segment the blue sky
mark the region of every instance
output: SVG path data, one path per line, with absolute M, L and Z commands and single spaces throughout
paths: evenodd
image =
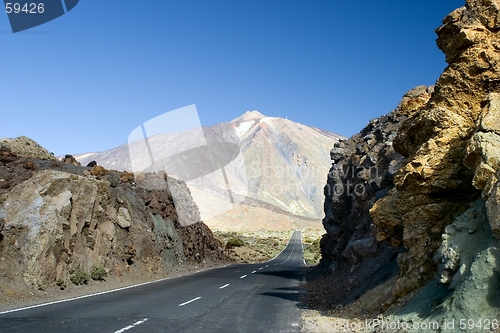
M 464 0 L 379 0 L 247 0 L 179 1 L 157 0 L 82 0 L 72 11 L 39 27 L 13 34 L 6 14 L 0 15 L 0 64 L 1 137 L 29 136 L 57 155 L 105 150 L 125 143 L 131 131 L 143 122 L 169 111 L 195 103 L 204 126 L 234 119 L 248 110 L 257 110 L 268 116 L 278 116 L 348 136 L 355 134 L 373 118 L 393 110 L 405 92 L 416 85 L 432 85 L 446 66 L 444 56 L 436 46 L 434 30 L 448 13 L 464 4 Z

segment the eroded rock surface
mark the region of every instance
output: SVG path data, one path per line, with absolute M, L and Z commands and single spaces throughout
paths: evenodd
M 429 100 L 433 87 L 419 86 L 406 93 L 397 108 L 389 114 L 372 120 L 362 131 L 347 140 L 336 143 L 331 151 L 332 164 L 325 189 L 325 216 L 323 224 L 327 232 L 321 242 L 322 259 L 317 271 L 329 274 L 336 290 L 332 292 L 335 296 L 324 301 L 331 305 L 348 303 L 365 291 L 382 282 L 398 272 L 398 267 L 395 260 L 397 253 L 401 251 L 398 243 L 391 245 L 386 242 L 377 242 L 375 228 L 368 211 L 377 200 L 385 196 L 394 186 L 393 180 L 395 174 L 403 162 L 403 156 L 394 150 L 392 142 L 402 122 L 415 113 Z
M 0 164 L 1 183 L 8 184 L 0 192 L 0 256 L 1 260 L 0 273 L 2 278 L 15 280 L 22 276 L 26 284 L 33 287 L 53 284 L 59 279 L 67 281 L 70 275 L 79 270 L 90 272 L 93 266 L 101 266 L 114 275 L 128 273 L 141 275 L 166 271 L 183 264 L 208 264 L 225 260 L 220 242 L 214 238 L 208 227 L 200 222 L 181 228 L 169 188 L 153 189 L 140 187 L 129 177 L 121 177 L 122 173 L 110 171 L 98 176 L 90 176 L 86 167 L 71 167 L 40 160 L 31 160 L 36 167 L 33 171 L 24 169 L 25 159 L 12 155 L 5 150 Z M 176 191 L 183 192 L 186 200 L 190 199 L 189 190 L 184 183 L 176 182 Z M 195 205 L 190 205 L 193 210 L 190 214 L 199 214 Z
M 436 30 L 438 36 L 437 45 L 445 54 L 449 65 L 437 81 L 435 90 L 426 106 L 419 112 L 405 121 L 394 140 L 394 148 L 405 157 L 404 163 L 395 176 L 395 187 L 388 196 L 377 202 L 371 210 L 371 214 L 377 227 L 377 238 L 395 244 L 403 243 L 407 251 L 397 257 L 401 272 L 397 283 L 395 297 L 400 297 L 422 286 L 434 277 L 437 269 L 432 259 L 441 244 L 441 236 L 446 226 L 452 222 L 455 216 L 463 212 L 476 199 L 498 167 L 497 154 L 498 141 L 491 130 L 497 126 L 495 112 L 485 112 L 496 107 L 496 101 L 491 94 L 497 91 L 500 80 L 500 35 L 496 27 L 499 7 L 497 1 L 471 1 L 445 18 L 441 27 Z
M 404 104 L 416 104 L 400 123 L 385 122 L 382 127 L 389 135 L 377 136 L 366 129 L 344 143 L 336 145 L 331 153 L 336 165 L 361 166 L 361 170 L 371 166 L 377 166 L 378 178 L 371 173 L 341 177 L 329 175 L 328 186 L 346 183 L 348 178 L 354 185 L 351 197 L 326 193 L 324 226 L 328 233 L 322 240 L 322 265 L 331 275 L 329 282 L 334 281 L 334 292 L 342 292 L 341 298 L 334 293 L 322 298 L 337 300 L 332 305 L 345 303 L 359 304 L 359 313 L 377 314 L 390 308 L 394 316 L 388 320 L 409 322 L 435 320 L 441 323 L 455 319 L 498 319 L 500 300 L 499 290 L 500 234 L 500 95 L 500 2 L 496 0 L 468 0 L 465 5 L 448 15 L 436 31 L 438 35 L 437 45 L 445 53 L 448 66 L 438 80 L 432 94 L 407 99 Z M 363 293 L 359 277 L 361 273 L 375 281 L 379 276 L 366 274 L 388 266 L 391 257 L 397 256 L 398 275 L 375 288 L 372 283 L 370 292 Z M 367 128 L 377 128 L 371 123 Z M 392 307 L 406 304 L 403 308 Z

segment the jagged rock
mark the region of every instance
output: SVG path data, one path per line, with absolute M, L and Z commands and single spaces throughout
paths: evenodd
M 339 160 L 343 157 L 344 157 L 345 152 L 343 148 L 332 148 L 330 152 L 331 159 L 335 162 Z
M 325 216 L 323 224 L 327 232 L 321 241 L 322 259 L 317 270 L 332 276 L 332 284 L 338 286 L 333 297 L 329 301 L 331 306 L 351 301 L 365 291 L 389 278 L 397 272 L 398 268 L 394 259 L 401 242 L 376 242 L 385 238 L 376 233 L 369 212 L 375 202 L 389 193 L 394 186 L 393 179 L 396 172 L 403 161 L 403 157 L 394 150 L 392 142 L 397 130 L 408 116 L 417 112 L 428 100 L 430 96 L 428 87 L 419 86 L 406 93 L 397 108 L 389 114 L 372 120 L 362 131 L 347 140 L 336 143 L 331 151 L 331 156 L 334 163 L 330 170 L 325 188 Z M 400 224 L 400 213 L 395 220 L 394 224 Z M 393 205 L 395 211 L 398 205 Z
M 487 183 L 490 177 L 495 175 L 497 170 L 500 168 L 500 136 L 492 132 L 478 132 L 473 135 L 468 144 L 466 155 L 464 159 L 464 164 L 471 169 L 474 170 L 474 176 L 472 182 L 473 186 L 478 189 L 483 190 Z
M 479 130 L 486 132 L 490 132 L 491 131 L 500 134 L 500 94 L 491 92 L 488 96 L 488 103 L 483 109 L 481 115 Z
M 116 217 L 117 224 L 122 228 L 125 229 L 130 227 L 131 225 L 131 218 L 129 212 L 126 208 L 122 207 L 120 207 L 118 211 L 118 213 Z
M 100 166 L 96 165 L 95 167 L 94 165 L 90 171 L 90 174 L 94 176 L 99 176 L 97 177 L 103 176 L 108 174 L 108 170 L 107 170 L 102 166 Z
M 68 154 L 66 154 L 61 160 L 61 162 L 76 166 L 81 166 L 81 163 L 76 160 L 72 155 Z
M 498 318 L 498 307 L 500 303 L 500 296 L 498 292 L 500 285 L 500 241 L 493 238 L 489 227 L 483 199 L 479 198 L 463 213 L 447 226 L 442 236 L 442 243 L 438 250 L 434 259 L 439 269 L 437 277 L 421 288 L 411 300 L 400 309 L 394 309 L 394 314 L 383 318 L 389 322 L 407 323 L 416 322 L 435 322 L 440 324 L 438 328 L 425 330 L 432 332 L 441 332 L 445 322 L 450 323 L 455 322 L 455 332 L 458 328 L 458 323 L 465 318 L 473 319 L 476 324 L 480 322 L 491 321 Z M 407 332 L 422 332 L 415 329 Z
M 449 65 L 437 81 L 429 102 L 417 113 L 404 122 L 394 140 L 394 149 L 405 157 L 405 161 L 394 177 L 395 190 L 376 204 L 370 211 L 381 238 L 391 239 L 393 243 L 402 242 L 407 250 L 398 257 L 401 273 L 396 284 L 395 300 L 420 287 L 436 276 L 437 268 L 432 259 L 441 244 L 441 235 L 456 215 L 464 211 L 481 193 L 475 188 L 491 190 L 494 186 L 490 183 L 498 167 L 497 154 L 497 140 L 494 133 L 497 126 L 495 116 L 497 97 L 490 93 L 497 91 L 497 83 L 500 78 L 500 55 L 497 41 L 500 37 L 499 31 L 491 28 L 497 26 L 498 8 L 495 0 L 468 0 L 466 6 L 458 9 L 445 18 L 441 27 L 436 30 L 438 36 L 437 45 L 445 54 Z M 489 132 L 477 132 L 487 128 Z
M 113 274 L 131 273 L 130 266 L 139 274 L 148 274 L 167 270 L 171 267 L 186 262 L 200 263 L 221 261 L 225 255 L 217 249 L 222 246 L 203 223 L 196 223 L 187 227 L 180 226 L 169 188 L 159 190 L 136 187 L 127 183 L 112 188 L 108 180 L 85 176 L 49 169 L 27 174 L 25 179 L 21 178 L 19 183 L 0 197 L 0 222 L 5 222 L 0 232 L 0 255 L 3 259 L 0 268 L 0 276 L 14 281 L 21 276 L 27 285 L 34 287 L 53 283 L 58 279 L 66 279 L 76 270 L 89 270 L 94 266 L 103 266 Z M 176 192 L 184 191 L 183 198 L 187 201 L 191 201 L 186 184 L 178 182 Z M 4 169 L 0 164 L 0 173 Z
M 497 177 L 497 181 L 489 197 L 486 202 L 487 215 L 493 235 L 495 238 L 500 240 L 500 184 Z

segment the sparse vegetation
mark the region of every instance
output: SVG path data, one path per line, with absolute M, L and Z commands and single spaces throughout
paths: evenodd
M 304 259 L 307 265 L 313 266 L 318 264 L 321 258 L 320 246 L 320 242 L 321 236 L 318 236 L 314 237 L 304 237 L 303 239 L 304 255 Z
M 107 272 L 104 267 L 96 266 L 94 266 L 91 272 L 91 273 L 90 277 L 94 280 L 99 281 L 104 281 L 106 276 L 107 276 Z
M 225 231 L 213 230 L 214 235 L 220 240 L 223 245 L 229 242 L 234 248 L 228 254 L 235 260 L 245 263 L 250 263 L 261 262 L 272 259 L 282 251 L 290 238 L 292 231 L 253 231 L 249 232 L 231 231 Z M 319 248 L 319 241 L 324 231 L 323 229 L 304 229 L 302 234 L 304 245 L 304 259 L 308 265 L 314 265 L 318 263 L 321 256 Z M 235 245 L 231 244 L 233 239 L 237 239 L 242 241 L 244 245 Z
M 56 281 L 56 285 L 62 290 L 64 290 L 67 286 L 65 281 L 61 278 L 60 278 Z
M 243 240 L 240 238 L 232 238 L 228 240 L 227 244 L 228 244 L 234 247 L 240 247 L 244 245 L 245 244 Z
M 70 276 L 70 280 L 73 284 L 78 285 L 80 285 L 87 284 L 90 279 L 90 275 L 87 272 L 79 270 L 80 271 L 76 271 L 74 274 Z

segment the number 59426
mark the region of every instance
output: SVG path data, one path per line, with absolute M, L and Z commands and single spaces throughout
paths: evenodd
M 44 3 L 24 3 L 24 6 L 19 3 L 6 3 L 6 13 L 9 14 L 13 13 L 17 14 L 23 12 L 27 14 L 40 14 L 44 12 Z

